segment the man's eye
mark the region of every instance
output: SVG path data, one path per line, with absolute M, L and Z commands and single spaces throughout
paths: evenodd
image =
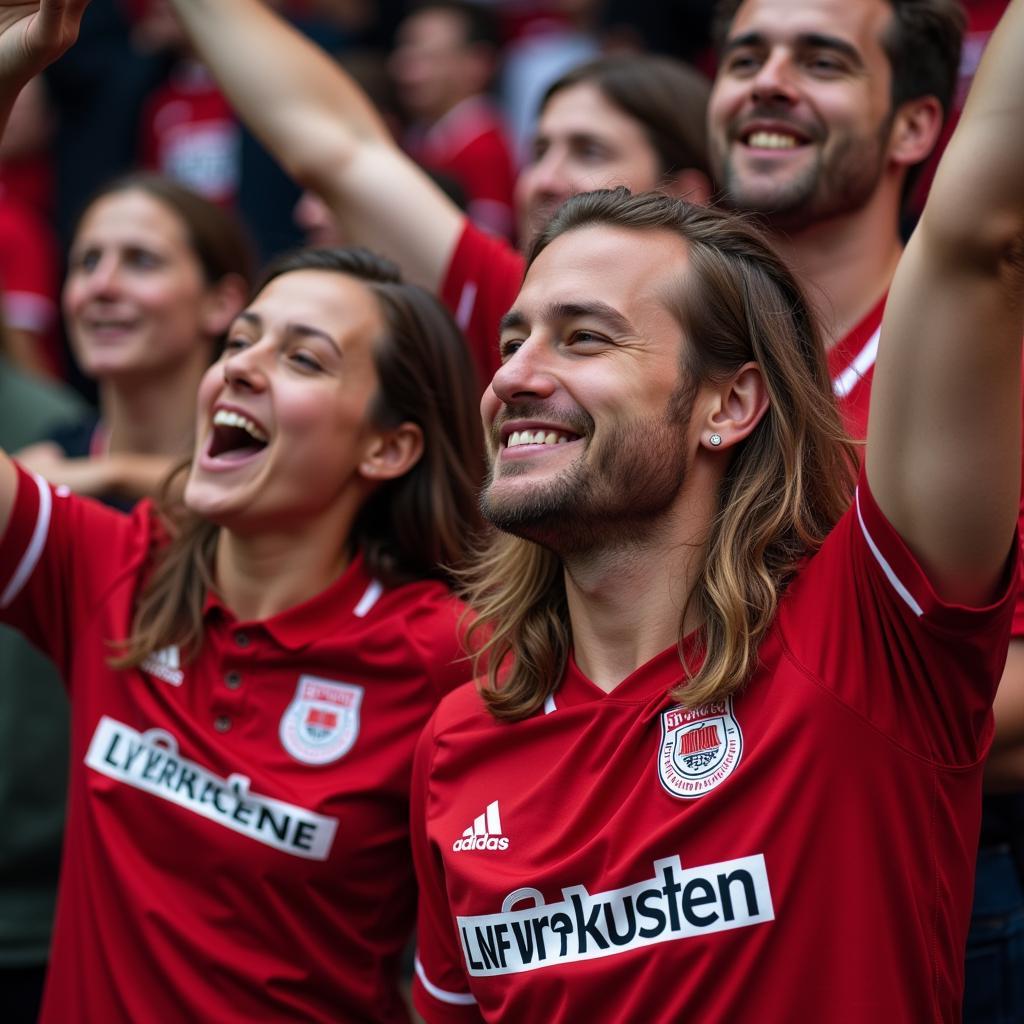
M 523 343 L 521 339 L 512 339 L 502 340 L 499 344 L 499 352 L 502 359 L 507 360 L 513 356 L 519 349 Z
M 731 56 L 726 65 L 727 70 L 731 72 L 740 73 L 751 71 L 757 68 L 758 62 L 752 54 L 746 53 L 739 53 Z

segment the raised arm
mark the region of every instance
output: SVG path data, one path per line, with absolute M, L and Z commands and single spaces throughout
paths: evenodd
M 65 51 L 77 38 L 80 22 L 89 0 L 42 0 L 38 2 L 14 2 L 10 0 L 0 0 L 0 135 L 6 123 L 15 100 L 26 83 Z M 0 537 L 6 530 L 15 499 L 16 477 L 15 468 L 6 454 L 0 450 Z
M 982 602 L 990 598 L 1010 547 L 1020 494 L 1021 341 L 1024 324 L 1024 80 L 1024 0 L 1013 0 L 990 42 L 956 132 L 945 153 L 920 222 L 899 265 L 888 300 L 872 394 L 866 460 L 869 483 L 881 508 L 925 567 L 943 598 L 956 602 Z
M 323 52 L 257 0 L 171 0 L 194 45 L 247 125 L 263 142 L 290 176 L 325 199 L 348 239 L 383 253 L 398 262 L 408 279 L 437 292 L 465 221 L 464 215 L 432 180 L 399 149 L 368 98 L 343 70 Z

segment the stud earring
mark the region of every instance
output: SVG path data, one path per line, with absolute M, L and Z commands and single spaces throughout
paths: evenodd
M 722 439 L 721 435 L 717 433 L 712 433 L 709 438 L 709 443 L 714 447 L 719 447 L 722 443 Z

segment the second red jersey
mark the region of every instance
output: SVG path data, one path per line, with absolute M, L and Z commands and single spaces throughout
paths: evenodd
M 495 721 L 471 687 L 445 699 L 418 747 L 413 796 L 413 838 L 421 889 L 416 1004 L 427 1021 L 663 1022 L 790 1024 L 878 1024 L 882 1022 L 957 1022 L 979 818 L 982 762 L 993 730 L 990 707 L 1006 649 L 1013 589 L 991 608 L 971 610 L 942 603 L 861 482 L 857 501 L 786 591 L 749 683 L 736 695 L 690 710 L 677 705 L 668 692 L 684 680 L 678 652 L 671 647 L 605 694 L 571 662 L 544 710 L 515 724 Z
M 109 661 L 130 630 L 136 597 L 162 535 L 150 505 L 144 504 L 130 517 L 52 489 L 22 472 L 13 517 L 0 545 L 0 615 L 53 657 L 69 684 L 72 714 L 69 809 L 53 947 L 42 1019 L 47 1024 L 167 1024 L 408 1020 L 398 985 L 399 958 L 412 926 L 415 896 L 408 838 L 408 796 L 414 741 L 441 694 L 469 675 L 456 637 L 460 608 L 441 584 L 427 581 L 389 589 L 372 578 L 359 556 L 333 585 L 307 602 L 265 621 L 240 621 L 212 594 L 205 603 L 203 645 L 194 661 L 173 645 L 155 652 L 137 669 L 115 670 Z

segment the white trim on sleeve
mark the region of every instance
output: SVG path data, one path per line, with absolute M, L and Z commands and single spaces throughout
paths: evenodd
M 50 488 L 41 477 L 33 473 L 33 478 L 39 491 L 40 501 L 36 523 L 31 538 L 19 564 L 6 588 L 0 596 L 0 608 L 8 607 L 21 590 L 37 564 L 44 548 L 50 524 L 52 507 L 52 498 Z
M 466 331 L 469 327 L 476 301 L 478 288 L 477 282 L 470 280 L 465 283 L 459 297 L 454 319 L 461 330 Z
M 440 1001 L 452 1005 L 475 1005 L 477 1001 L 471 993 L 455 993 L 440 988 L 432 983 L 427 977 L 418 955 L 414 959 L 414 966 L 417 976 L 429 994 Z
M 844 398 L 851 392 L 856 385 L 874 365 L 876 361 L 881 328 L 879 327 L 871 336 L 861 350 L 850 364 L 833 382 L 833 392 L 837 398 Z
M 859 499 L 859 486 L 855 492 L 855 500 L 859 524 L 869 548 L 882 569 L 885 575 L 897 593 L 918 617 L 923 616 L 923 609 L 906 587 L 897 576 L 891 566 L 885 558 L 871 536 L 867 528 L 862 515 Z
M 552 692 L 545 699 L 543 710 L 546 715 L 554 712 L 558 709 Z

